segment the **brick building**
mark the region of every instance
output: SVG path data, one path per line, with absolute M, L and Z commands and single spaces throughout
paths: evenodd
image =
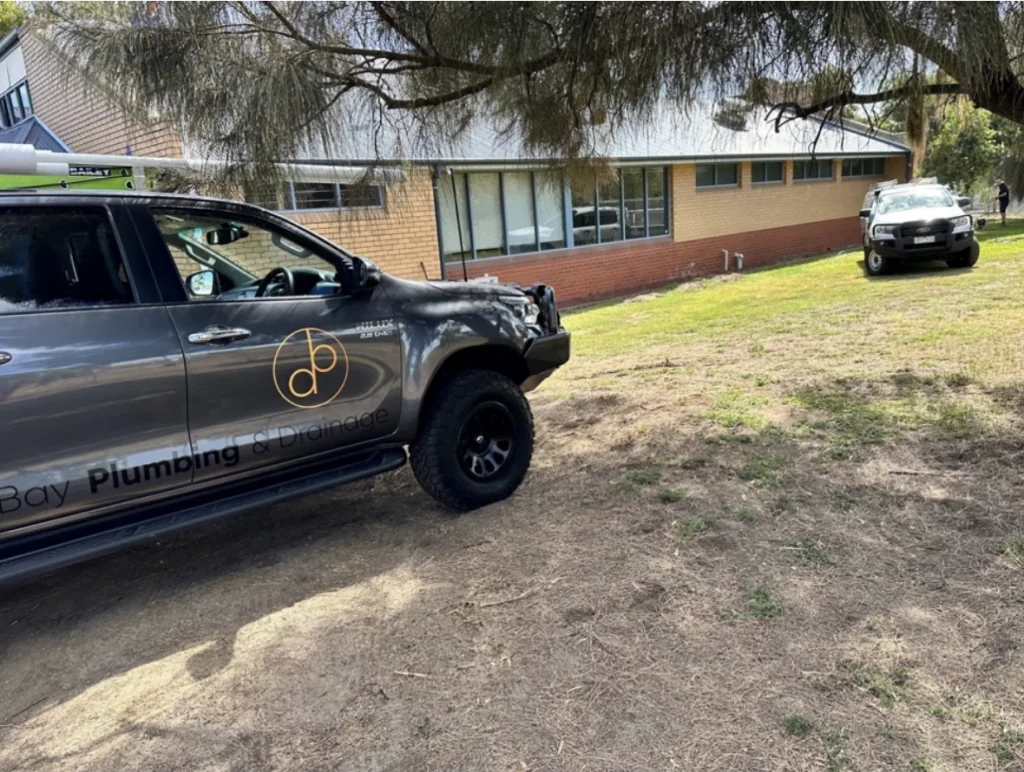
M 405 182 L 388 188 L 297 182 L 284 185 L 267 205 L 353 251 L 375 259 L 385 271 L 410 278 L 475 278 L 489 275 L 506 282 L 549 283 L 567 306 L 724 271 L 723 249 L 744 254 L 744 268 L 766 265 L 783 258 L 847 247 L 859 241 L 858 209 L 870 184 L 886 179 L 906 179 L 910 149 L 894 138 L 813 120 L 788 122 L 777 131 L 761 114 L 698 104 L 685 115 L 661 111 L 635 132 L 606 137 L 596 151 L 610 163 L 592 185 L 567 179 L 556 160 L 524 153 L 519 142 L 486 126 L 474 126 L 441 151 L 415 153 L 415 144 L 395 133 L 382 143 L 379 128 L 374 129 L 373 148 L 403 147 L 384 161 L 400 162 L 407 171 Z M 31 141 L 50 150 L 180 157 L 185 151 L 179 136 L 157 120 L 142 122 L 129 116 L 100 84 L 59 57 L 42 39 L 16 32 L 0 42 L 0 142 Z M 295 160 L 356 165 L 380 161 L 355 138 L 339 156 Z

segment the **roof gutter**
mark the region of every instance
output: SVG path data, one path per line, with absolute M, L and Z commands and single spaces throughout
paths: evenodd
M 890 152 L 848 152 L 813 154 L 809 153 L 755 156 L 747 155 L 667 156 L 653 156 L 641 159 L 607 159 L 608 163 L 616 168 L 643 167 L 662 165 L 706 163 L 731 163 L 820 159 L 822 160 L 852 158 L 885 158 L 901 156 L 905 153 L 894 150 Z M 479 161 L 480 162 L 462 160 L 432 162 L 454 172 L 497 172 L 502 171 L 560 169 L 554 162 L 541 160 Z M 427 163 L 416 161 L 416 165 Z
M 225 161 L 121 155 L 52 152 L 38 149 L 28 144 L 0 143 L 0 174 L 67 176 L 70 166 L 118 166 L 160 169 L 174 169 L 213 176 L 218 173 L 239 166 Z M 391 184 L 403 181 L 407 175 L 399 169 L 288 163 L 275 163 L 274 167 L 282 176 L 293 182 L 313 182 L 355 184 L 371 181 L 381 184 Z
M 18 28 L 13 30 L 1 39 L 0 40 L 0 58 L 2 58 L 8 54 L 20 41 L 20 28 Z

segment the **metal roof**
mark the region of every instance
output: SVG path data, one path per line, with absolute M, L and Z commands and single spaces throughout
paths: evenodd
M 59 153 L 69 152 L 68 146 L 41 120 L 35 116 L 30 117 L 10 127 L 0 130 L 0 143 L 21 144 L 29 144 L 40 150 L 47 150 Z
M 777 132 L 765 109 L 732 106 L 728 111 L 702 101 L 684 112 L 665 106 L 655 109 L 645 123 L 629 130 L 596 130 L 592 154 L 621 163 L 665 162 L 863 156 L 896 156 L 910 153 L 909 146 L 864 130 L 863 125 L 847 128 L 816 118 L 788 120 Z M 383 126 L 370 121 L 328 146 L 306 153 L 300 160 L 323 162 L 344 159 L 348 163 L 404 162 L 417 164 L 474 165 L 501 165 L 557 163 L 559 159 L 527 150 L 516 130 L 502 130 L 494 120 L 474 119 L 466 129 L 453 137 L 439 138 L 415 123 L 415 116 L 388 116 Z

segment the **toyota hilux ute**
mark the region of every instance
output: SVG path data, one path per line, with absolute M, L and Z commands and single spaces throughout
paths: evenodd
M 973 217 L 963 210 L 969 206 L 969 198 L 955 198 L 947 188 L 930 179 L 916 182 L 883 186 L 869 193 L 860 212 L 863 239 L 865 272 L 871 276 L 882 275 L 905 263 L 943 259 L 951 267 L 970 267 L 976 264 L 981 249 L 975 238 Z
M 415 477 L 427 492 L 449 509 L 468 510 L 506 498 L 518 488 L 530 464 L 535 434 L 526 393 L 569 359 L 570 345 L 550 288 L 402 280 L 274 212 L 231 201 L 149 193 L 0 193 L 0 461 L 0 580 L 80 560 L 226 515 L 271 504 L 395 469 L 410 460 Z

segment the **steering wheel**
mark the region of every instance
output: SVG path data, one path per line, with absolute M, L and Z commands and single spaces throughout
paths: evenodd
M 272 269 L 266 275 L 260 282 L 256 291 L 256 297 L 262 297 L 266 296 L 268 290 L 271 285 L 276 279 L 280 279 L 280 283 L 283 284 L 285 291 L 276 294 L 289 296 L 295 294 L 295 284 L 294 277 L 291 270 L 285 267 L 279 266 Z

